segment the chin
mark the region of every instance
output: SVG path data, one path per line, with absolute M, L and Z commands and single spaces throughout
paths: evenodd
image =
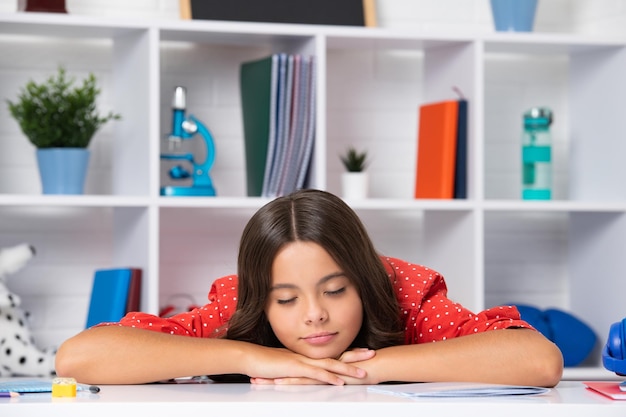
M 328 348 L 321 347 L 319 348 L 311 348 L 298 350 L 294 350 L 294 352 L 302 355 L 312 359 L 339 358 L 345 350 L 340 350 Z

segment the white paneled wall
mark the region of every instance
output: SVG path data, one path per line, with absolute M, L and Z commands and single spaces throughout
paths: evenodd
M 571 22 L 574 30 L 581 33 L 604 34 L 623 34 L 626 26 L 626 2 L 619 0 L 578 0 L 575 7 L 571 9 L 572 13 Z
M 369 159 L 372 167 L 378 167 L 377 171 L 385 174 L 370 177 L 370 196 L 377 198 L 413 198 L 414 178 L 407 176 L 405 172 L 414 172 L 416 155 L 417 110 L 422 98 L 422 56 L 414 52 L 377 52 L 371 51 L 363 52 L 332 50 L 328 55 L 328 91 L 327 95 L 328 119 L 328 159 L 329 173 L 328 190 L 335 193 L 341 193 L 340 176 L 344 170 L 339 157 L 348 147 L 358 143 L 361 148 L 369 150 Z M 454 97 L 452 89 L 449 96 Z
M 401 174 L 415 165 L 416 142 L 405 138 L 416 138 L 418 107 L 422 100 L 422 58 L 420 54 L 402 51 L 344 53 L 337 48 L 328 54 L 328 153 L 328 190 L 339 193 L 340 162 L 335 156 L 356 140 L 369 146 L 372 166 L 387 167 L 385 174 L 371 179 L 371 194 L 375 197 L 411 197 L 414 179 Z M 519 194 L 519 140 L 522 112 L 533 105 L 547 105 L 555 111 L 555 198 L 567 198 L 567 161 L 568 151 L 567 112 L 567 60 L 563 57 L 498 56 L 485 62 L 485 156 L 485 198 L 517 199 Z M 486 304 L 532 300 L 547 306 L 568 307 L 566 295 L 567 216 L 559 213 L 525 215 L 517 213 L 486 214 Z M 43 228 L 29 240 L 37 247 L 45 248 L 27 270 L 13 277 L 11 287 L 25 298 L 26 307 L 33 312 L 33 326 L 42 345 L 56 344 L 70 335 L 67 330 L 82 326 L 89 282 L 67 282 L 56 286 L 54 267 L 69 257 L 98 254 L 101 259 L 85 259 L 85 265 L 108 264 L 111 256 L 110 229 L 112 213 L 102 210 L 77 211 L 72 218 L 59 218 L 58 228 Z M 244 195 L 244 180 L 241 118 L 236 78 L 241 57 L 251 55 L 245 49 L 211 47 L 208 54 L 184 44 L 164 43 L 161 52 L 165 76 L 161 80 L 161 91 L 169 91 L 182 80 L 189 89 L 188 110 L 200 118 L 220 141 L 213 178 L 220 196 Z M 111 46 L 80 41 L 55 48 L 55 56 L 47 56 L 46 39 L 33 43 L 4 42 L 0 39 L 0 98 L 13 97 L 28 78 L 42 78 L 71 56 L 71 71 L 79 76 L 93 70 L 103 86 L 101 108 L 110 109 L 107 91 L 111 75 Z M 415 30 L 446 30 L 451 33 L 494 31 L 487 0 L 377 0 L 379 26 Z M 160 249 L 162 282 L 171 286 L 159 289 L 163 295 L 178 293 L 172 271 L 180 271 L 187 257 L 206 256 L 221 274 L 234 272 L 233 251 L 240 237 L 227 233 L 236 227 L 206 231 L 206 242 L 188 242 L 185 228 L 202 227 L 205 213 L 184 211 L 191 218 L 180 219 L 175 207 L 160 214 L 170 236 Z M 540 0 L 535 29 L 542 32 L 578 32 L 592 35 L 626 34 L 626 2 L 611 0 Z M 32 148 L 22 137 L 4 105 L 0 105 L 0 132 L 12 141 L 0 155 L 0 181 L 4 190 L 34 194 L 40 192 Z M 66 0 L 68 11 L 73 14 L 142 19 L 178 19 L 178 0 Z M 367 211 L 361 214 L 381 252 L 418 261 L 424 243 L 415 241 L 406 223 L 421 227 L 419 219 L 378 222 L 385 212 Z M 111 169 L 101 164 L 111 158 L 95 156 L 86 187 L 89 193 L 104 194 L 111 190 L 97 188 L 111 183 L 97 179 Z M 21 214 L 8 209 L 0 210 L 1 246 L 17 243 L 10 227 Z M 78 220 L 93 225 L 89 236 L 67 236 L 63 223 Z M 106 155 L 110 150 L 106 126 L 93 141 L 93 155 Z M 190 284 L 196 302 L 203 302 L 213 275 Z M 0 0 L 0 13 L 17 11 L 17 0 Z M 178 247 L 216 247 L 214 253 L 182 252 Z M 67 323 L 45 321 L 49 311 L 62 311 Z M 171 96 L 161 95 L 161 115 L 169 112 Z M 77 264 L 76 276 L 92 275 L 92 271 Z M 162 118 L 161 135 L 169 131 L 170 118 Z M 518 249 L 525 252 L 524 262 L 512 256 Z M 545 98 L 540 102 L 528 102 L 528 96 Z M 189 276 L 202 276 L 202 272 L 189 270 Z M 345 134 L 346 119 L 351 129 Z M 12 61 L 29 68 L 13 66 Z

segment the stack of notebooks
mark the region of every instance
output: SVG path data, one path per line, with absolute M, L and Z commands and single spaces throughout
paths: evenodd
M 240 68 L 240 84 L 245 145 L 247 192 L 248 196 L 275 197 L 306 187 L 312 157 L 315 135 L 315 86 L 316 82 L 315 57 L 280 53 L 262 59 L 243 63 Z
M 113 269 L 100 269 L 95 271 L 92 288 L 86 326 L 88 328 L 100 323 L 107 322 L 117 322 L 127 313 L 133 311 L 139 311 L 140 307 L 141 282 L 142 270 L 138 268 L 117 268 Z
M 465 99 L 430 103 L 420 106 L 419 115 L 417 165 L 415 192 L 415 198 L 434 199 L 460 199 L 467 198 L 467 136 L 468 104 Z

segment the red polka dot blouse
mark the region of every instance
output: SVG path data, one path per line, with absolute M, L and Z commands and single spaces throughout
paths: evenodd
M 454 302 L 447 298 L 447 288 L 443 276 L 439 273 L 426 267 L 393 258 L 382 258 L 394 287 L 400 306 L 400 313 L 405 326 L 405 344 L 432 342 L 485 331 L 515 327 L 532 328 L 529 324 L 521 320 L 519 313 L 514 306 L 499 306 L 475 313 Z M 146 329 L 173 334 L 208 338 L 223 334 L 231 315 L 235 311 L 237 300 L 237 275 L 229 275 L 216 280 L 211 287 L 209 294 L 209 303 L 202 307 L 166 318 L 139 312 L 128 313 L 119 323 L 107 323 L 102 325 L 115 324 Z

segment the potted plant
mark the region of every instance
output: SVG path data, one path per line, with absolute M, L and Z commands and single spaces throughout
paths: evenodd
M 39 84 L 31 80 L 21 90 L 15 102 L 7 100 L 10 113 L 17 121 L 23 133 L 36 148 L 37 159 L 44 194 L 82 194 L 89 157 L 88 147 L 93 136 L 99 128 L 110 120 L 119 119 L 121 115 L 110 112 L 102 117 L 96 109 L 96 100 L 101 91 L 96 84 L 96 77 L 92 72 L 83 80 L 81 85 L 74 87 L 75 78 L 68 78 L 65 68 L 59 67 L 57 73 Z
M 346 170 L 342 175 L 342 185 L 343 197 L 346 199 L 362 199 L 367 198 L 368 192 L 368 176 L 365 170 L 368 162 L 367 159 L 367 151 L 359 152 L 354 147 L 350 147 L 340 158 Z
M 533 30 L 538 0 L 490 0 L 492 15 L 496 31 L 504 32 L 508 31 L 519 32 L 530 32 Z

